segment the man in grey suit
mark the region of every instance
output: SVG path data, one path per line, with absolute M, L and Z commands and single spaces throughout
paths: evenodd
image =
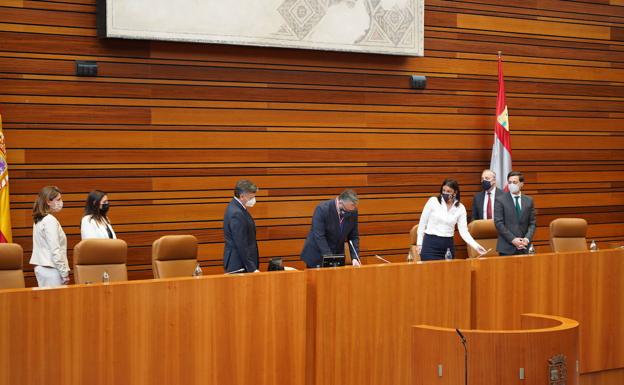
M 481 191 L 474 195 L 472 206 L 472 220 L 489 219 L 493 219 L 494 211 L 494 204 L 496 197 L 502 195 L 503 191 L 497 187 L 496 179 L 496 175 L 494 171 L 487 169 L 482 172 L 481 181 L 482 191 Z
M 507 178 L 508 182 L 509 193 L 499 194 L 496 199 L 494 210 L 494 220 L 498 233 L 497 250 L 500 255 L 511 255 L 526 254 L 527 252 L 536 228 L 536 217 L 533 199 L 521 193 L 524 183 L 524 175 L 519 172 L 513 171 L 509 173 Z

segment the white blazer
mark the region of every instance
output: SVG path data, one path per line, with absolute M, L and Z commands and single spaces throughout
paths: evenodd
M 109 223 L 102 223 L 96 220 L 90 215 L 84 215 L 81 221 L 81 239 L 100 238 L 109 239 L 108 233 L 106 229 L 108 227 L 112 233 L 113 239 L 116 239 L 116 235 L 112 227 Z
M 70 270 L 67 258 L 67 243 L 66 236 L 58 220 L 52 214 L 48 214 L 41 220 L 33 225 L 33 249 L 30 262 L 33 265 L 49 267 L 57 269 L 62 277 L 68 277 Z

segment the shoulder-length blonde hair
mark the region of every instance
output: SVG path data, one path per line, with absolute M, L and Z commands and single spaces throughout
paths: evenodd
M 34 222 L 37 223 L 42 220 L 45 216 L 49 214 L 50 210 L 50 206 L 48 205 L 48 201 L 55 199 L 61 192 L 59 188 L 55 186 L 46 186 L 40 191 L 36 200 L 33 207 L 33 214 L 32 214 Z

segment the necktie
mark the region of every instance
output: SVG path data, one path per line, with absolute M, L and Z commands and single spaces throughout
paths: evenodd
M 492 219 L 492 208 L 490 199 L 491 195 L 491 191 L 487 193 L 486 204 L 486 208 L 487 206 L 486 213 L 486 219 Z
M 519 218 L 521 214 L 521 210 L 520 206 L 519 201 L 520 196 L 516 196 L 514 197 L 515 201 L 515 207 L 518 218 Z

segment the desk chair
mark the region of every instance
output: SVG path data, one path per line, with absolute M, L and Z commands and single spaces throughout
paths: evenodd
M 580 251 L 584 251 L 588 250 L 586 238 L 588 225 L 586 220 L 581 218 L 559 218 L 554 220 L 550 224 L 550 243 L 553 252 Z
M 25 283 L 23 271 L 23 250 L 21 245 L 13 243 L 0 243 L 0 289 L 19 288 L 25 288 Z
M 127 259 L 127 245 L 125 241 L 118 239 L 86 239 L 79 242 L 73 249 L 74 275 L 75 283 L 82 284 L 90 282 L 95 283 L 102 282 L 102 278 L 104 271 L 108 272 L 110 278 L 110 282 L 128 280 L 126 263 Z
M 483 219 L 481 220 L 476 220 L 469 223 L 468 230 L 472 237 L 481 245 L 486 249 L 493 249 L 485 256 L 498 256 L 496 249 L 498 234 L 493 220 L 491 219 L 487 220 Z M 467 246 L 468 258 L 474 258 L 479 256 L 479 253 L 471 247 Z
M 198 263 L 197 258 L 198 241 L 196 237 L 192 235 L 168 235 L 160 238 L 153 242 L 152 249 L 152 263 L 154 278 L 187 277 L 191 277 Z

